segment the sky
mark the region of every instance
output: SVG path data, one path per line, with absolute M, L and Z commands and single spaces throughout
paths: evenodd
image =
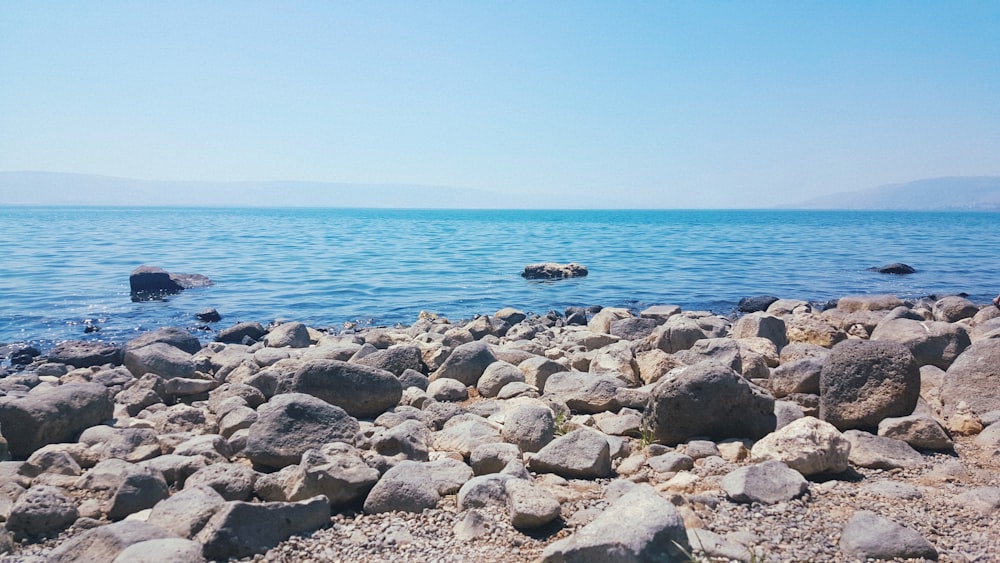
M 0 2 L 0 171 L 49 171 L 171 181 L 297 181 L 448 186 L 497 192 L 515 199 L 526 194 L 549 194 L 564 200 L 605 198 L 634 207 L 763 207 L 833 193 L 931 177 L 1000 175 L 1000 2 L 881 1 L 789 2 L 435 1 L 140 2 L 62 0 L 58 2 Z

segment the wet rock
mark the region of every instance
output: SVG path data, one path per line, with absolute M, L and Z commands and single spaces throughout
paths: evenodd
M 903 275 L 912 274 L 916 272 L 914 268 L 904 263 L 892 263 L 882 266 L 869 268 L 870 271 L 884 274 Z
M 573 263 L 563 264 L 551 262 L 537 263 L 526 265 L 521 275 L 526 279 L 560 279 L 578 277 L 583 277 L 588 275 L 588 271 L 587 267 L 580 264 Z
M 205 276 L 200 274 L 192 274 L 172 273 L 156 266 L 141 265 L 131 272 L 129 282 L 133 301 L 156 299 L 164 295 L 174 294 L 186 289 L 211 286 L 213 282 Z

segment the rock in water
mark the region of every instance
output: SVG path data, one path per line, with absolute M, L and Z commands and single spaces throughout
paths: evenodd
M 527 279 L 560 279 L 578 277 L 583 277 L 588 275 L 588 271 L 586 266 L 574 263 L 563 264 L 548 262 L 526 265 L 521 275 Z
M 912 274 L 916 272 L 915 268 L 903 263 L 893 263 L 878 267 L 869 268 L 869 270 L 884 274 L 904 275 L 908 274 Z
M 132 301 L 141 301 L 155 299 L 164 295 L 173 294 L 189 288 L 212 286 L 213 282 L 203 274 L 191 274 L 171 273 L 158 267 L 142 265 L 132 271 L 129 279 Z

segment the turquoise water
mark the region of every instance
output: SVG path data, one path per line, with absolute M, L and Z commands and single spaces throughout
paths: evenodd
M 345 321 L 379 325 L 413 322 L 422 309 L 460 320 L 509 306 L 540 313 L 573 305 L 642 307 L 666 303 L 728 314 L 741 297 L 760 294 L 823 301 L 854 293 L 892 293 L 905 297 L 965 292 L 978 302 L 988 302 L 1000 289 L 1000 213 L 967 213 L 776 211 L 501 211 L 307 209 L 46 208 L 0 207 L 0 342 L 30 341 L 44 345 L 70 338 L 124 340 L 141 331 L 167 325 L 197 328 L 193 313 L 214 306 L 223 316 L 222 327 L 241 321 L 300 320 L 316 327 L 341 327 Z M 142 263 L 176 272 L 203 273 L 217 282 L 212 288 L 189 290 L 161 302 L 132 303 L 129 296 L 128 273 Z M 525 264 L 541 261 L 579 262 L 591 269 L 589 277 L 550 283 L 528 282 L 519 276 Z M 869 267 L 897 261 L 913 265 L 919 273 L 909 276 L 884 276 L 865 270 Z M 87 322 L 101 326 L 100 332 L 83 335 Z

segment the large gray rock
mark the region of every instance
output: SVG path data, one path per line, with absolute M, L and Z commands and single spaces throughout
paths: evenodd
M 619 498 L 597 518 L 567 538 L 554 542 L 543 551 L 541 561 L 545 563 L 584 562 L 684 562 L 690 560 L 686 554 L 691 551 L 682 517 L 674 506 L 648 485 L 637 485 Z
M 779 460 L 803 475 L 844 472 L 849 468 L 849 458 L 851 451 L 851 443 L 833 425 L 812 417 L 805 417 L 794 421 L 759 440 L 752 446 L 751 455 L 756 460 Z
M 888 418 L 882 420 L 878 427 L 878 435 L 903 441 L 915 448 L 930 450 L 951 450 L 954 444 L 947 432 L 932 416 L 921 414 L 915 414 L 906 417 Z
M 504 441 L 516 445 L 522 452 L 537 452 L 555 438 L 555 421 L 551 410 L 545 406 L 528 404 L 517 407 L 506 413 L 503 429 L 501 435 Z
M 981 414 L 1000 409 L 1000 338 L 991 338 L 977 341 L 963 352 L 947 370 L 941 392 L 941 401 L 943 405 L 943 413 L 947 418 L 954 414 L 959 403 L 964 401 L 973 413 Z
M 612 474 L 610 447 L 606 436 L 599 432 L 584 427 L 557 438 L 544 447 L 528 460 L 528 468 L 533 471 L 554 473 L 566 478 L 594 478 L 607 477 Z
M 763 390 L 749 383 L 733 370 L 714 361 L 706 361 L 687 368 L 675 377 L 661 380 L 652 391 L 645 413 L 645 422 L 655 441 L 674 446 L 693 437 L 702 436 L 718 440 L 729 438 L 761 438 L 776 428 L 773 397 Z
M 575 263 L 570 263 L 564 264 L 551 262 L 527 264 L 521 276 L 527 279 L 558 279 L 578 277 L 583 277 L 588 275 L 588 270 L 586 266 Z
M 945 322 L 918 320 L 907 318 L 893 318 L 880 322 L 871 334 L 871 340 L 899 342 L 910 350 L 919 366 L 934 365 L 946 370 L 954 361 L 971 343 L 967 329 L 962 325 Z
M 276 348 L 307 348 L 311 344 L 308 329 L 302 322 L 287 322 L 274 327 L 265 335 L 263 341 L 266 346 Z
M 162 474 L 150 467 L 130 463 L 117 459 L 109 459 L 100 462 L 78 479 L 75 486 L 80 489 L 87 489 L 98 498 L 102 500 L 101 509 L 110 520 L 120 520 L 136 512 L 152 507 L 169 496 L 169 490 L 165 479 Z
M 408 369 L 418 372 L 422 372 L 426 369 L 423 363 L 420 347 L 406 345 L 396 345 L 386 349 L 378 350 L 355 360 L 355 363 L 391 372 L 399 378 Z
M 406 459 L 417 461 L 427 461 L 429 456 L 429 444 L 431 440 L 431 431 L 420 419 L 409 419 L 389 428 L 376 432 L 371 438 L 371 446 L 373 450 L 383 456 L 399 460 Z
M 97 383 L 70 383 L 50 389 L 35 391 L 22 398 L 0 402 L 0 424 L 7 439 L 10 455 L 16 459 L 24 459 L 37 449 L 48 444 L 73 441 L 82 430 L 99 424 L 112 417 L 114 408 L 112 397 L 105 386 Z
M 161 327 L 159 329 L 145 333 L 129 341 L 124 348 L 126 352 L 130 350 L 138 348 L 155 343 L 164 343 L 172 346 L 190 354 L 195 354 L 202 348 L 201 344 L 197 337 L 183 329 L 178 327 Z
M 496 397 L 501 389 L 508 383 L 525 381 L 525 375 L 518 367 L 504 361 L 498 361 L 492 363 L 485 369 L 476 386 L 477 390 L 482 397 L 489 398 Z
M 129 278 L 130 289 L 133 301 L 155 299 L 162 295 L 177 293 L 185 289 L 210 286 L 214 283 L 208 278 L 201 274 L 171 273 L 159 267 L 146 265 L 141 265 L 132 271 Z
M 472 478 L 462 485 L 457 494 L 457 505 L 460 510 L 465 510 L 492 507 L 506 507 L 509 502 L 509 496 L 507 492 L 506 483 L 517 478 L 507 474 L 488 474 Z
M 90 529 L 66 541 L 50 552 L 47 559 L 48 563 L 76 563 L 86 561 L 113 561 L 125 548 L 138 543 L 158 539 L 177 538 L 175 534 L 152 524 L 136 520 L 127 520 Z
M 402 387 L 397 377 L 390 372 L 367 366 L 335 360 L 320 359 L 308 361 L 290 377 L 281 381 L 278 388 L 278 393 L 305 393 L 319 398 L 342 409 L 354 417 L 374 417 L 395 406 L 402 396 Z
M 442 364 L 430 377 L 432 381 L 439 378 L 449 378 L 458 380 L 467 386 L 476 386 L 480 378 L 488 366 L 498 360 L 488 345 L 480 340 L 459 345 L 451 353 Z
M 463 457 L 468 458 L 472 450 L 481 444 L 498 442 L 502 441 L 500 429 L 481 417 L 467 414 L 452 418 L 445 424 L 441 431 L 434 433 L 432 437 L 432 444 L 437 451 L 448 451 L 460 453 Z
M 937 550 L 918 532 L 869 511 L 857 511 L 843 528 L 839 545 L 841 552 L 848 557 L 866 559 L 927 559 L 936 560 L 938 556 Z
M 261 339 L 266 333 L 264 328 L 259 322 L 243 322 L 219 331 L 215 339 L 218 342 L 238 344 L 242 342 L 246 338 L 256 341 Z
M 609 333 L 613 335 L 628 341 L 640 340 L 648 337 L 661 322 L 661 321 L 655 318 L 631 317 L 611 321 Z
M 31 488 L 19 495 L 7 517 L 6 528 L 17 537 L 32 537 L 59 531 L 71 525 L 78 517 L 78 509 L 73 500 L 64 493 L 62 489 L 53 486 L 39 485 Z
M 758 464 L 739 468 L 723 477 L 720 484 L 728 497 L 734 501 L 746 503 L 755 502 L 770 504 L 788 501 L 804 494 L 808 489 L 808 484 L 802 474 L 790 468 L 781 461 L 771 460 Z
M 754 312 L 740 318 L 731 329 L 732 337 L 737 339 L 755 337 L 763 337 L 773 342 L 779 351 L 787 344 L 786 328 L 783 320 L 773 315 L 763 312 Z
M 257 482 L 257 492 L 262 499 L 272 501 L 300 501 L 322 494 L 329 499 L 332 507 L 346 506 L 364 498 L 379 479 L 380 472 L 364 463 L 359 451 L 345 443 L 329 443 L 317 450 L 309 450 L 304 453 L 300 464 L 287 467 L 281 471 L 264 476 Z
M 167 538 L 163 539 L 149 540 L 131 545 L 123 550 L 111 563 L 201 563 L 206 561 L 202 554 L 202 545 L 192 540 L 177 538 Z
M 768 384 L 775 397 L 780 398 L 796 393 L 819 394 L 820 390 L 819 380 L 826 358 L 808 357 L 781 364 L 771 372 Z
M 148 345 L 128 350 L 125 354 L 124 362 L 129 371 L 136 377 L 140 377 L 147 373 L 153 373 L 165 379 L 178 378 L 193 378 L 196 368 L 192 355 L 167 343 L 155 342 Z
M 617 409 L 621 406 L 618 400 L 618 390 L 626 384 L 616 377 L 596 375 L 584 372 L 568 372 L 564 371 L 552 375 L 546 382 L 546 395 L 565 403 L 568 408 L 575 412 L 588 413 L 598 413 Z
M 524 374 L 524 382 L 537 388 L 540 393 L 544 393 L 547 381 L 553 374 L 566 371 L 566 367 L 545 357 L 539 356 L 523 360 L 516 366 Z
M 742 372 L 742 358 L 739 346 L 735 340 L 728 338 L 709 338 L 696 341 L 689 349 L 683 350 L 674 354 L 675 358 L 688 365 L 692 365 L 705 361 L 714 361 L 730 368 L 738 373 Z
M 704 330 L 694 320 L 678 315 L 669 318 L 666 322 L 655 329 L 646 341 L 649 347 L 659 349 L 669 354 L 675 353 L 690 348 L 698 340 L 708 337 Z
M 932 312 L 936 320 L 949 323 L 953 323 L 960 320 L 974 317 L 979 311 L 979 307 L 971 301 L 963 297 L 955 296 L 946 296 L 935 302 L 932 309 Z
M 851 446 L 849 459 L 852 464 L 859 467 L 888 470 L 911 467 L 923 462 L 923 457 L 905 442 L 890 438 L 874 435 L 867 432 L 856 430 L 849 430 L 844 433 L 845 438 L 850 441 Z
M 252 503 L 236 501 L 227 503 L 220 508 L 197 535 L 195 539 L 203 544 L 203 553 L 206 558 L 214 559 L 240 558 L 264 553 L 293 535 L 311 532 L 329 526 L 331 511 L 329 500 L 322 495 L 311 499 L 293 503 L 274 502 Z
M 120 346 L 103 342 L 79 341 L 74 340 L 59 343 L 47 354 L 48 362 L 66 364 L 78 368 L 82 368 L 112 364 L 122 364 L 123 352 Z
M 848 340 L 839 344 L 832 349 L 820 376 L 820 418 L 829 422 L 841 430 L 854 429 L 875 429 L 883 418 L 905 416 L 912 413 L 919 397 L 920 385 L 920 371 L 909 350 L 901 344 L 883 341 Z
M 289 393 L 274 397 L 271 401 L 259 407 L 257 421 L 250 426 L 244 455 L 256 464 L 273 468 L 279 468 L 298 463 L 305 450 L 319 448 L 328 442 L 345 442 L 352 443 L 360 428 L 358 421 L 342 409 L 310 395 L 299 393 Z
M 422 462 L 403 461 L 387 471 L 369 493 L 364 503 L 364 511 L 370 514 L 397 511 L 419 513 L 426 509 L 434 509 L 441 498 L 431 472 Z
M 206 486 L 216 490 L 226 501 L 249 501 L 253 495 L 255 483 L 260 474 L 245 465 L 238 463 L 215 463 L 199 470 L 186 479 L 184 488 L 190 488 Z
M 211 518 L 218 511 L 226 504 L 226 500 L 213 489 L 209 487 L 196 487 L 182 490 L 165 500 L 155 505 L 150 512 L 147 522 L 184 538 L 192 539 L 201 531 Z
M 505 486 L 508 500 L 508 510 L 512 525 L 519 529 L 529 529 L 541 527 L 551 522 L 560 516 L 561 505 L 558 500 L 542 488 L 534 485 L 530 481 L 519 479 L 510 479 L 505 482 Z

